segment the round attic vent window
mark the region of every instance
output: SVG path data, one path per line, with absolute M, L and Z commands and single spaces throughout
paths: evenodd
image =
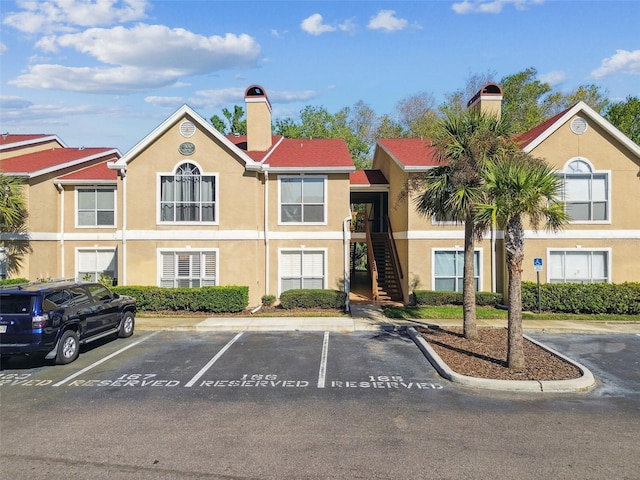
M 587 122 L 584 118 L 580 117 L 576 117 L 576 118 L 572 120 L 570 127 L 572 132 L 577 135 L 582 135 L 587 130 L 588 124 Z
M 182 136 L 188 138 L 188 137 L 192 137 L 195 133 L 196 129 L 194 124 L 190 121 L 185 121 L 180 124 L 180 125 L 179 129 Z

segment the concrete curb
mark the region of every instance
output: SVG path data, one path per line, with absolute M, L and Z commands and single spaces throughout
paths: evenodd
M 583 373 L 579 379 L 551 381 L 526 381 L 489 379 L 472 377 L 456 373 L 448 366 L 422 336 L 421 337 L 414 327 L 408 327 L 407 332 L 430 362 L 443 378 L 462 385 L 478 388 L 504 391 L 560 393 L 584 392 L 595 386 L 595 379 L 593 375 L 586 367 L 531 338 L 526 335 L 524 337 L 554 355 L 572 364 Z

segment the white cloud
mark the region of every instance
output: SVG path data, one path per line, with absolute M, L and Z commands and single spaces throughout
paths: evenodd
M 0 56 L 8 51 L 8 47 L 2 42 L 0 42 Z
M 455 13 L 460 14 L 485 13 L 490 13 L 494 14 L 501 13 L 505 6 L 512 5 L 518 10 L 526 10 L 529 6 L 542 4 L 546 0 L 463 0 L 462 2 L 454 3 L 451 8 Z
M 75 67 L 51 64 L 37 64 L 30 66 L 27 71 L 8 83 L 22 87 L 51 89 L 98 93 L 139 91 L 170 85 L 178 81 L 182 76 L 199 75 L 230 68 L 255 66 L 260 54 L 260 46 L 251 36 L 244 34 L 206 37 L 180 28 L 171 29 L 162 25 L 139 24 L 131 28 L 119 26 L 110 29 L 94 28 L 78 33 L 48 36 L 41 39 L 36 45 L 46 51 L 56 51 L 62 48 L 71 48 L 90 56 L 109 66 Z
M 43 33 L 72 31 L 78 27 L 92 27 L 139 20 L 146 17 L 145 11 L 151 4 L 146 0 L 51 0 L 47 1 L 19 0 L 15 3 L 23 10 L 19 12 L 12 12 L 6 15 L 3 23 L 26 33 Z
M 396 12 L 393 10 L 380 10 L 377 15 L 371 18 L 367 26 L 370 30 L 382 30 L 387 32 L 391 32 L 405 29 L 409 24 L 408 20 L 399 18 L 395 16 Z
M 599 68 L 591 72 L 591 77 L 595 79 L 601 79 L 608 76 L 619 74 L 625 74 L 640 75 L 640 50 L 630 51 L 618 49 L 613 56 L 603 59 Z
M 184 97 L 179 97 L 157 96 L 148 96 L 144 98 L 144 102 L 148 103 L 155 106 L 164 107 L 172 107 L 181 105 L 185 103 Z
M 2 114 L 3 122 L 7 123 L 11 122 L 12 125 L 33 124 L 35 121 L 38 125 L 47 124 L 66 124 L 68 121 L 62 119 L 69 116 L 82 115 L 91 115 L 105 113 L 104 108 L 88 105 L 66 106 L 60 103 L 44 104 L 38 104 L 26 99 L 20 97 L 4 96 L 0 98 L 0 107 Z
M 566 73 L 563 71 L 552 71 L 545 74 L 539 74 L 538 77 L 541 82 L 546 83 L 553 87 L 563 83 L 566 81 L 567 77 Z
M 329 25 L 323 23 L 323 18 L 321 14 L 315 13 L 305 19 L 301 22 L 301 26 L 302 30 L 312 35 L 319 35 L 324 33 L 336 31 L 336 27 Z

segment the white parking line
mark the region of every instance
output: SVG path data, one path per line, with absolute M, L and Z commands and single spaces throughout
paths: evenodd
M 125 351 L 139 344 L 157 334 L 159 332 L 154 332 L 149 335 L 119 350 L 86 367 L 75 373 L 56 383 L 51 386 L 53 387 L 57 387 L 62 385 L 76 377 L 84 373 L 101 364 Z
M 206 372 L 226 351 L 234 343 L 239 339 L 243 332 L 240 332 L 230 341 L 209 361 L 189 382 L 185 384 L 185 387 L 192 387 L 199 378 L 206 373 Z
M 325 388 L 325 384 L 327 361 L 328 353 L 329 335 L 328 331 L 324 333 L 323 347 L 322 351 L 320 367 L 317 388 Z

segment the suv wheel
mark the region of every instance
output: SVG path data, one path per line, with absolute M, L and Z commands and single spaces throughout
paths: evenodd
M 63 364 L 67 364 L 72 362 L 79 356 L 79 341 L 77 333 L 72 330 L 66 330 L 62 335 L 58 344 L 58 349 L 56 359 L 56 364 L 62 365 Z
M 135 323 L 133 314 L 129 312 L 125 312 L 121 320 L 118 335 L 121 338 L 129 337 L 133 334 L 134 328 L 134 323 Z

